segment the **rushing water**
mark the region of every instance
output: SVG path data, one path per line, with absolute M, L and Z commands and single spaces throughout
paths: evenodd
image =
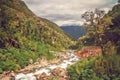
M 35 76 L 34 75 L 43 73 L 43 72 L 47 74 L 48 75 L 50 75 L 51 71 L 56 68 L 57 68 L 57 67 L 66 69 L 68 65 L 72 65 L 73 64 L 79 60 L 78 58 L 74 53 L 74 51 L 69 51 L 71 50 L 67 51 L 66 55 L 67 53 L 67 56 L 71 57 L 68 59 L 64 60 L 59 64 L 48 65 L 47 67 L 40 68 L 40 69 L 32 73 L 25 74 L 21 73 L 17 74 L 15 78 L 15 80 L 37 80 Z

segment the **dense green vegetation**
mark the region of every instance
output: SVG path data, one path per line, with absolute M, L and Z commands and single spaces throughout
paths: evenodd
M 62 30 L 59 29 L 57 25 L 47 20 L 48 21 L 44 21 L 43 19 L 38 17 L 28 9 L 24 2 L 20 0 L 0 0 L 0 74 L 2 71 L 11 70 L 17 70 L 22 68 L 29 64 L 29 59 L 33 59 L 33 61 L 36 61 L 37 58 L 44 56 L 48 59 L 50 59 L 54 58 L 54 54 L 50 53 L 51 50 L 60 50 L 66 48 L 68 48 L 69 44 L 71 44 L 71 41 L 69 37 L 64 34 Z M 50 27 L 53 25 L 55 27 Z
M 35 60 L 43 56 L 47 57 L 47 59 L 51 59 L 54 58 L 54 54 L 50 53 L 49 50 L 53 50 L 55 49 L 51 47 L 51 46 L 43 44 L 39 44 L 38 42 L 34 42 L 34 45 L 32 42 L 31 45 L 32 43 L 31 47 L 23 47 L 19 49 L 12 47 L 8 47 L 1 49 L 0 50 L 0 61 L 1 59 L 0 64 L 1 62 L 0 67 L 3 71 L 6 70 L 17 70 L 24 67 L 25 65 L 26 67 L 29 63 L 29 60 L 32 59 L 33 61 L 37 61 Z
M 66 36 L 67 37 L 67 35 L 65 35 L 65 33 L 61 28 L 60 29 L 58 25 L 46 19 L 42 18 L 41 18 L 43 22 L 45 22 L 49 27 L 54 29 L 56 31 Z M 56 26 L 57 26 L 57 27 L 56 28 Z
M 70 76 L 70 80 L 103 80 L 120 80 L 120 47 L 120 4 L 118 4 L 114 6 L 112 10 L 107 13 L 104 17 L 99 19 L 99 22 L 96 22 L 92 23 L 92 27 L 88 24 L 84 24 L 87 26 L 89 26 L 87 34 L 83 37 L 78 40 L 77 45 L 76 43 L 77 48 L 85 46 L 92 46 L 94 45 L 101 46 L 101 47 L 103 51 L 101 56 L 94 58 L 90 58 L 84 59 L 77 63 L 73 65 L 68 68 L 68 72 Z M 81 45 L 83 46 L 78 46 Z
M 89 80 L 87 79 L 92 80 L 119 80 L 120 78 L 120 74 L 119 76 L 120 72 L 120 66 L 119 68 L 120 64 L 120 55 L 114 55 L 116 54 L 112 55 L 106 57 L 100 56 L 96 58 L 89 58 L 89 59 L 87 58 L 83 59 L 75 64 L 71 66 L 68 68 L 68 72 L 70 76 L 70 80 L 79 80 L 77 79 L 82 80 Z

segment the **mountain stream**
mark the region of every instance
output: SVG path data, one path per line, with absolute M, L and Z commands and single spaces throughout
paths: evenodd
M 43 72 L 46 73 L 46 75 L 50 75 L 52 70 L 59 67 L 60 68 L 62 68 L 67 69 L 68 65 L 71 65 L 77 62 L 78 60 L 79 62 L 79 58 L 74 54 L 74 51 L 70 50 L 69 49 L 66 53 L 66 57 L 67 56 L 71 57 L 69 59 L 65 59 L 63 60 L 58 64 L 50 64 L 47 66 L 39 69 L 34 72 L 28 73 L 26 74 L 20 73 L 15 76 L 15 80 L 37 80 L 35 76 L 33 75 L 42 74 Z

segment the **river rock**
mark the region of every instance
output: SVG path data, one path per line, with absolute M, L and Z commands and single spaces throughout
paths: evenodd
M 0 80 L 11 80 L 10 77 L 5 77 L 1 79 Z
M 37 79 L 38 80 L 48 80 L 48 75 L 47 77 L 46 73 L 42 72 L 44 73 L 40 74 L 35 75 L 35 76 Z
M 25 74 L 17 74 L 16 77 L 17 79 L 15 80 L 37 80 L 35 79 L 40 80 L 69 80 L 69 77 L 66 70 L 67 66 L 72 64 L 78 61 L 79 60 L 78 57 L 74 54 L 75 53 L 71 51 L 65 54 L 60 53 L 60 55 L 54 59 L 50 61 L 49 62 L 46 58 L 42 57 L 44 58 L 39 58 L 36 63 L 32 64 L 27 67 L 25 67 L 25 69 L 24 68 L 22 73 L 24 73 Z M 25 73 L 23 72 L 26 72 L 26 70 L 31 70 L 35 69 L 38 68 L 35 72 L 32 72 L 32 74 Z
M 67 71 L 65 69 L 61 68 L 58 67 L 58 68 L 53 69 L 51 73 L 52 75 L 61 77 L 65 78 L 67 75 Z
M 40 61 L 39 61 L 42 67 L 49 65 L 48 64 L 48 60 L 47 59 L 43 57 L 43 59 L 42 57 Z
M 51 60 L 48 62 L 51 64 L 57 64 L 62 60 L 60 58 L 56 58 Z

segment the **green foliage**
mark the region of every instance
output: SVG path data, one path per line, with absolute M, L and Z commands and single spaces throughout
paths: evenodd
M 13 1 L 15 0 L 10 1 L 8 0 L 8 2 L 7 4 L 7 0 L 1 0 L 1 5 L 0 10 L 1 8 L 0 19 L 0 39 L 1 37 L 0 41 L 3 46 L 10 45 L 17 48 L 23 45 L 25 40 L 26 43 L 29 40 L 36 40 L 46 44 L 48 44 L 57 48 L 68 48 L 68 47 L 71 42 L 70 38 L 64 34 L 64 33 L 57 25 L 52 22 L 51 22 L 48 20 L 39 18 L 32 13 L 27 7 L 24 3 L 23 1 L 19 0 Z M 14 3 L 13 4 L 13 5 L 10 4 Z M 7 30 L 6 31 L 6 32 L 3 31 Z
M 93 65 L 96 59 L 97 58 L 93 58 L 89 59 L 85 58 L 86 59 L 83 59 L 80 61 L 76 63 L 68 68 L 68 73 L 70 76 L 70 80 L 77 80 L 78 78 L 82 78 L 82 80 L 87 80 L 89 77 L 90 80 L 94 79 L 94 77 L 96 78 L 95 74 L 92 70 Z M 93 74 L 90 73 L 94 73 L 94 75 L 93 77 Z M 91 77 L 91 78 L 90 79 L 90 77 Z
M 100 56 L 97 58 L 83 59 L 79 62 L 73 65 L 68 68 L 68 73 L 70 77 L 70 80 L 78 80 L 76 79 L 83 80 L 89 80 L 87 79 L 92 80 L 108 80 L 112 79 L 113 80 L 117 80 L 117 79 L 119 80 L 120 78 L 119 73 L 120 75 L 120 67 L 119 69 L 120 63 L 120 58 L 119 58 L 120 56 L 115 54 L 113 54 L 106 57 L 107 56 Z
M 100 23 L 102 24 L 98 24 L 94 23 L 94 27 L 90 28 L 87 34 L 83 37 L 78 40 L 77 45 L 81 45 L 81 44 L 85 46 L 93 45 L 97 45 L 102 47 L 103 53 L 104 54 L 100 57 L 95 59 L 93 58 L 86 60 L 88 61 L 84 60 L 84 59 L 77 63 L 73 65 L 68 68 L 68 72 L 70 76 L 71 80 L 77 80 L 79 77 L 79 80 L 111 80 L 119 80 L 120 78 L 120 57 L 120 38 L 120 4 L 118 4 L 114 6 L 112 10 L 107 13 L 104 17 L 100 19 Z M 95 60 L 92 60 L 93 59 Z
M 92 80 L 103 80 L 101 79 L 100 79 L 92 69 L 85 69 L 82 73 L 79 78 L 82 78 L 82 80 L 89 80 L 87 79 Z
M 2 65 L 2 69 L 5 70 L 18 70 L 19 69 L 19 65 L 18 67 L 17 64 L 11 60 L 7 60 L 3 62 Z
M 1 62 L 0 67 L 2 70 L 17 70 L 22 68 L 28 65 L 29 64 L 29 60 L 31 59 L 35 62 L 37 58 L 45 56 L 48 60 L 52 59 L 54 58 L 54 54 L 49 52 L 49 50 L 55 50 L 54 48 L 49 45 L 42 44 L 35 42 L 33 43 L 36 44 L 31 46 L 31 47 L 29 46 L 28 48 L 24 47 L 20 49 L 15 48 L 13 47 L 9 47 L 1 49 L 0 50 L 0 64 Z
M 111 42 L 116 46 L 119 48 L 117 49 L 119 51 L 120 49 L 119 49 L 120 34 L 119 35 L 120 31 L 120 23 L 119 25 L 120 21 L 120 4 L 118 4 L 114 6 L 112 10 L 107 13 L 103 18 L 100 18 L 99 22 L 101 23 L 99 24 L 95 22 L 94 21 L 93 27 L 90 27 L 90 28 L 85 36 L 81 38 L 78 40 L 76 45 L 80 45 L 82 44 L 86 46 L 96 45 L 99 46 L 104 47 L 105 44 L 110 41 Z
M 111 79 L 114 80 L 116 79 L 114 78 L 120 78 L 119 73 L 120 75 L 120 70 L 119 65 L 120 67 L 120 59 L 119 58 L 120 56 L 115 54 L 114 55 L 106 56 L 108 57 L 103 57 L 103 58 L 96 61 L 95 63 L 94 70 L 98 76 L 104 79 L 109 78 L 107 80 Z
M 16 10 L 22 12 L 28 16 L 34 16 L 34 15 L 28 8 L 23 1 L 19 0 L 1 0 L 0 3 L 0 5 L 5 5 L 15 9 Z
M 64 31 L 62 29 L 61 30 L 58 25 L 46 19 L 42 18 L 41 18 L 49 27 L 54 29 L 56 31 L 66 36 Z M 57 25 L 58 27 L 56 27 Z
M 53 23 L 48 20 L 44 22 L 44 19 L 39 18 L 30 11 L 22 0 L 0 0 L 0 72 L 8 70 L 17 70 L 22 68 L 28 65 L 29 63 L 29 59 L 31 59 L 35 62 L 39 57 L 45 57 L 49 60 L 54 58 L 55 57 L 53 53 L 49 52 L 55 50 L 60 50 L 68 47 L 71 42 L 70 38 L 65 35 L 61 29 L 59 29 L 57 25 Z
M 118 5 L 115 5 L 111 11 L 109 11 L 107 15 L 113 17 L 113 18 L 118 16 L 120 13 L 120 4 L 116 4 Z
M 0 75 L 3 71 L 0 67 Z

